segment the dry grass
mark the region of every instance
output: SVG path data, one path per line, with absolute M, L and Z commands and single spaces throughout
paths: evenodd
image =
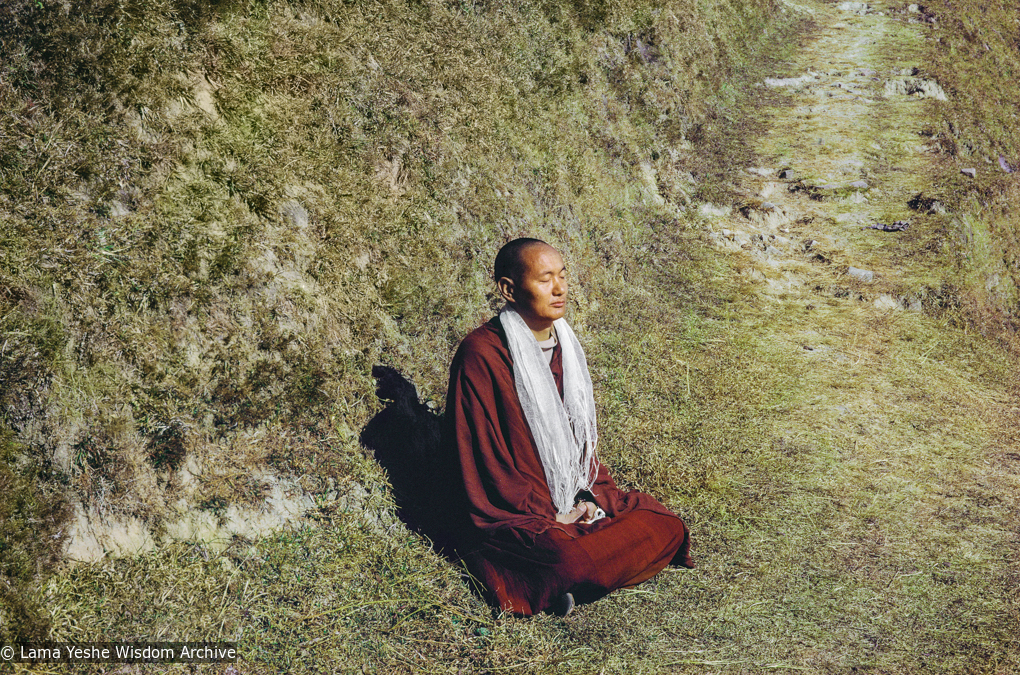
M 688 203 L 742 201 L 733 169 L 754 164 L 753 146 L 780 100 L 748 85 L 762 77 L 766 49 L 800 67 L 782 33 L 794 19 L 767 2 L 588 3 L 338 3 L 109 3 L 90 13 L 20 2 L 4 9 L 0 136 L 0 330 L 4 331 L 3 422 L 20 434 L 27 455 L 52 463 L 51 485 L 114 516 L 139 516 L 158 534 L 181 496 L 219 516 L 231 506 L 260 503 L 269 487 L 253 469 L 298 477 L 316 499 L 315 527 L 210 543 L 170 542 L 145 555 L 81 564 L 59 572 L 30 599 L 50 613 L 52 639 L 231 639 L 242 646 L 242 672 L 896 672 L 1009 672 L 1018 668 L 1015 360 L 962 319 L 969 296 L 945 287 L 959 258 L 932 246 L 942 220 L 883 247 L 858 236 L 847 245 L 876 266 L 905 271 L 880 292 L 924 293 L 926 313 L 883 313 L 855 299 L 867 292 L 806 263 L 789 271 L 807 275 L 811 299 L 761 293 L 749 263 L 717 255 Z M 525 233 L 546 237 L 564 249 L 577 291 L 571 317 L 588 349 L 601 407 L 603 455 L 621 484 L 651 492 L 683 515 L 693 529 L 698 570 L 672 571 L 561 618 L 516 619 L 484 606 L 460 571 L 396 521 L 385 475 L 357 446 L 356 435 L 376 410 L 369 367 L 383 360 L 408 374 L 428 400 L 442 399 L 450 351 L 493 307 L 487 267 L 502 241 Z M 890 128 L 889 148 L 902 144 L 904 129 Z M 990 251 L 1008 216 L 984 239 Z
M 771 28 L 770 2 L 653 7 L 641 2 L 581 12 L 569 5 L 465 7 L 434 3 L 270 3 L 255 11 L 241 3 L 103 3 L 86 11 L 56 3 L 18 2 L 3 10 L 3 160 L 0 205 L 6 390 L 22 393 L 4 401 L 7 418 L 34 455 L 47 458 L 83 508 L 142 520 L 156 534 L 174 521 L 176 502 L 257 504 L 260 490 L 237 477 L 266 463 L 285 475 L 317 474 L 344 462 L 322 440 L 355 433 L 373 413 L 370 365 L 385 360 L 411 376 L 428 398 L 441 398 L 449 356 L 457 341 L 492 308 L 486 262 L 505 239 L 528 232 L 561 241 L 580 273 L 601 261 L 600 240 L 614 232 L 630 239 L 659 208 L 659 190 L 674 203 L 689 198 L 688 172 L 704 165 L 684 136 L 697 136 L 706 150 L 720 144 L 713 120 L 733 109 L 733 92 L 717 97 L 715 84 L 752 61 Z M 286 452 L 248 438 L 286 435 Z M 196 487 L 176 475 L 187 466 L 206 478 Z M 635 179 L 651 171 L 651 187 L 635 189 Z M 31 424 L 43 415 L 54 421 L 44 430 Z
M 1000 164 L 1000 157 L 1010 168 L 1020 170 L 1020 128 L 1015 117 L 1020 95 L 1013 83 L 1020 72 L 1020 53 L 1015 30 L 1004 29 L 1020 20 L 1020 12 L 1015 4 L 1004 2 L 960 4 L 937 2 L 927 7 L 932 23 L 928 67 L 950 95 L 948 104 L 939 107 L 931 124 L 922 133 L 943 152 L 940 193 L 924 196 L 941 198 L 956 216 L 944 225 L 947 253 L 953 256 L 957 273 L 951 281 L 959 289 L 964 312 L 975 328 L 1016 350 L 1018 329 L 1016 313 L 1019 280 L 1016 262 L 1020 249 L 1020 230 L 1011 209 L 1020 195 L 1014 174 L 1006 174 Z M 976 181 L 959 174 L 961 168 L 976 168 Z

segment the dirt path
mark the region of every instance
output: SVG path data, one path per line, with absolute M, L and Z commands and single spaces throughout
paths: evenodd
M 780 633 L 803 637 L 808 630 L 797 613 L 812 613 L 810 624 L 828 635 L 821 643 L 775 649 L 769 656 L 823 671 L 853 667 L 949 672 L 1010 672 L 1017 666 L 1018 495 L 1017 399 L 1009 392 L 1015 366 L 994 346 L 932 318 L 927 311 L 937 260 L 922 249 L 933 214 L 910 209 L 908 202 L 925 188 L 931 155 L 921 134 L 927 105 L 946 96 L 937 84 L 916 76 L 922 45 L 922 31 L 904 4 L 842 2 L 838 5 L 805 4 L 820 27 L 786 78 L 768 78 L 762 85 L 787 91 L 790 102 L 771 111 L 770 131 L 755 142 L 764 166 L 738 168 L 747 197 L 739 210 L 704 208 L 717 247 L 732 254 L 736 271 L 749 282 L 749 305 L 759 309 L 740 326 L 770 346 L 796 386 L 774 414 L 776 433 L 789 445 L 790 493 L 776 517 L 777 559 L 764 575 L 802 577 L 762 611 Z

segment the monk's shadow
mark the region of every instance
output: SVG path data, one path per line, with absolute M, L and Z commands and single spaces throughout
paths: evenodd
M 373 452 L 377 461 L 388 473 L 398 511 L 397 515 L 408 528 L 429 538 L 439 548 L 444 548 L 444 540 L 436 513 L 436 492 L 444 483 L 444 476 L 438 475 L 442 417 L 420 401 L 415 386 L 397 371 L 389 366 L 375 365 L 371 372 L 377 383 L 376 395 L 387 406 L 368 422 L 359 437 L 362 445 Z

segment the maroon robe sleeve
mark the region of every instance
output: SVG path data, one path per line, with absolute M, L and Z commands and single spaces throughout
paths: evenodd
M 470 526 L 479 531 L 514 528 L 537 534 L 546 530 L 555 518 L 555 512 L 540 462 L 516 393 L 509 353 L 501 339 L 497 319 L 466 336 L 452 362 L 445 417 L 447 449 L 452 455 L 452 470 L 458 475 Z

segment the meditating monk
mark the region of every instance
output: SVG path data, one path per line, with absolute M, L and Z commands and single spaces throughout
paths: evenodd
M 496 256 L 494 276 L 506 308 L 463 340 L 452 362 L 444 423 L 444 447 L 452 482 L 453 540 L 469 571 L 504 610 L 524 615 L 547 611 L 567 615 L 577 602 L 590 602 L 618 588 L 631 587 L 652 577 L 670 563 L 691 567 L 688 530 L 682 520 L 648 494 L 620 491 L 596 454 L 597 434 L 592 384 L 583 350 L 565 319 L 568 289 L 564 260 L 555 248 L 537 239 L 517 239 L 504 246 Z

